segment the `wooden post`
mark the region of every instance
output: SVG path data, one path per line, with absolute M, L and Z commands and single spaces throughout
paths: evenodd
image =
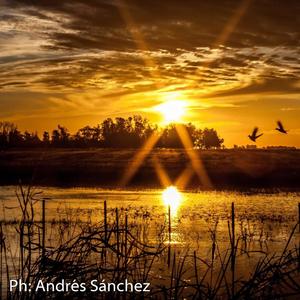
M 115 209 L 116 217 L 116 233 L 117 245 L 117 249 L 118 255 L 120 250 L 119 235 L 119 217 L 118 208 Z
M 46 236 L 45 238 L 46 232 L 46 228 L 45 211 L 45 199 L 42 199 L 42 256 L 44 259 L 45 253 L 45 242 Z
M 171 209 L 169 204 L 168 209 L 168 225 L 169 239 L 169 243 L 171 243 Z
M 125 219 L 125 243 L 124 247 L 125 255 L 125 278 L 127 274 L 128 261 L 126 260 L 128 260 L 127 251 L 127 247 L 128 231 L 128 216 L 126 212 Z
M 169 240 L 168 251 L 168 267 L 170 267 L 170 263 L 171 249 L 171 209 L 169 204 L 168 209 L 168 236 Z
M 199 284 L 198 273 L 197 264 L 197 260 L 196 251 L 194 251 L 194 256 L 193 254 L 194 262 L 194 269 L 196 281 L 197 287 L 199 290 Z
M 232 299 L 234 299 L 235 291 L 235 211 L 234 202 L 232 202 L 231 207 L 231 229 L 232 233 L 231 250 L 231 262 L 232 280 Z
M 119 227 L 119 215 L 118 208 L 115 209 L 116 219 L 116 235 L 117 251 L 117 275 L 119 280 L 120 264 L 120 244 Z
M 107 242 L 107 236 L 108 238 L 107 231 L 107 203 L 105 199 L 104 204 L 104 223 L 105 239 L 105 245 Z
M 108 234 L 107 217 L 107 203 L 105 199 L 104 201 L 104 209 L 103 214 L 104 230 L 104 246 L 102 252 L 102 260 L 104 257 L 104 265 L 106 265 L 106 249 L 108 241 Z

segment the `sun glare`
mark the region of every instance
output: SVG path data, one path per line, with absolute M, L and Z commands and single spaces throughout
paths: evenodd
M 165 206 L 168 207 L 170 206 L 172 216 L 176 215 L 176 213 L 181 203 L 182 199 L 181 193 L 178 190 L 175 186 L 169 186 L 163 191 L 162 196 L 163 201 Z
M 184 101 L 180 100 L 171 100 L 161 104 L 156 107 L 157 111 L 162 114 L 165 123 L 177 122 L 181 121 L 181 120 L 184 115 L 186 111 L 186 104 Z

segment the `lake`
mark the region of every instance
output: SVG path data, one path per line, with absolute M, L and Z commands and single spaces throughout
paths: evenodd
M 154 270 L 149 273 L 154 279 L 159 272 L 159 283 L 169 276 L 166 272 L 166 265 L 172 255 L 182 257 L 190 253 L 197 253 L 207 265 L 215 259 L 216 251 L 220 257 L 227 255 L 230 248 L 231 206 L 234 201 L 235 223 L 235 239 L 239 243 L 236 261 L 236 271 L 239 276 L 247 278 L 262 256 L 269 255 L 283 251 L 293 228 L 298 221 L 298 204 L 300 200 L 300 192 L 284 192 L 270 193 L 264 190 L 243 192 L 223 191 L 188 191 L 178 191 L 173 187 L 163 190 L 109 190 L 93 188 L 73 188 L 39 187 L 33 190 L 31 194 L 34 204 L 34 221 L 38 223 L 42 220 L 42 200 L 45 199 L 46 241 L 46 247 L 53 249 L 80 234 L 85 223 L 95 226 L 102 226 L 104 219 L 104 201 L 106 201 L 108 228 L 113 231 L 116 225 L 116 213 L 118 217 L 118 227 L 125 226 L 127 215 L 128 227 L 134 236 L 138 236 L 141 242 L 154 247 L 161 243 L 168 247 L 168 251 L 161 254 L 159 261 L 153 265 Z M 13 261 L 19 260 L 19 237 L 15 233 L 22 215 L 17 195 L 21 195 L 20 190 L 14 186 L 1 186 L 0 191 L 0 218 L 10 252 L 9 267 L 13 270 Z M 290 242 L 289 249 L 295 247 L 299 242 L 298 228 Z M 188 264 L 193 264 L 190 259 Z
M 300 193 L 287 192 L 269 193 L 263 191 L 247 192 L 247 193 L 219 191 L 201 192 L 178 192 L 178 196 L 171 193 L 164 198 L 164 190 L 147 190 L 143 191 L 127 190 L 108 190 L 88 188 L 71 188 L 42 187 L 33 189 L 39 194 L 35 196 L 37 200 L 46 199 L 46 220 L 51 221 L 65 220 L 70 217 L 84 221 L 101 222 L 103 218 L 103 202 L 107 200 L 107 206 L 112 218 L 114 217 L 114 209 L 118 208 L 121 215 L 127 213 L 129 220 L 148 224 L 151 232 L 154 233 L 157 226 L 164 223 L 164 219 L 168 218 L 168 206 L 170 205 L 171 211 L 173 242 L 185 245 L 195 242 L 195 235 L 199 241 L 208 235 L 211 228 L 217 225 L 217 229 L 220 238 L 227 239 L 227 221 L 231 213 L 231 203 L 234 202 L 237 226 L 240 230 L 245 229 L 253 231 L 253 240 L 268 241 L 277 246 L 285 242 L 292 226 L 298 221 L 298 204 L 300 200 Z M 16 220 L 20 217 L 20 211 L 16 194 L 17 189 L 13 186 L 2 186 L 0 190 L 0 219 L 6 222 Z M 39 200 L 36 204 L 36 220 L 39 220 L 41 204 Z M 185 232 L 189 232 L 188 237 Z

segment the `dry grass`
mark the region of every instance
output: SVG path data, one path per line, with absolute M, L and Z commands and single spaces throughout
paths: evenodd
M 0 152 L 0 167 L 2 171 L 0 175 L 0 184 L 16 184 L 20 178 L 24 182 L 30 183 L 33 177 L 35 183 L 40 185 L 91 186 L 108 186 L 115 187 L 127 168 L 132 158 L 136 154 L 136 149 L 92 149 L 88 150 L 68 149 L 36 149 L 32 150 L 12 150 Z M 202 159 L 215 188 L 233 188 L 237 189 L 253 187 L 277 188 L 281 187 L 291 187 L 299 189 L 300 171 L 300 150 L 199 150 L 198 153 Z M 153 156 L 157 157 L 168 172 L 169 176 L 174 179 L 183 171 L 189 162 L 188 157 L 183 149 L 155 149 L 147 158 L 139 171 L 130 183 L 132 187 L 137 186 L 160 188 L 153 165 Z M 189 184 L 188 188 L 196 188 L 201 185 L 195 175 Z

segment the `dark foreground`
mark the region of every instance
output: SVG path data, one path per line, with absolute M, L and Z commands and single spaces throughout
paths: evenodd
M 293 225 L 277 220 L 272 216 L 272 221 L 265 228 L 266 218 L 261 219 L 260 225 L 251 226 L 251 211 L 243 213 L 233 202 L 229 208 L 224 207 L 223 230 L 219 219 L 211 211 L 209 215 L 203 213 L 195 214 L 190 220 L 190 225 L 181 234 L 186 237 L 186 243 L 176 243 L 177 235 L 187 223 L 183 219 L 186 213 L 182 212 L 177 216 L 160 209 L 159 215 L 145 207 L 122 206 L 114 207 L 113 202 L 97 200 L 97 208 L 87 205 L 95 214 L 95 218 L 64 204 L 57 212 L 54 219 L 49 215 L 54 199 L 45 198 L 35 189 L 20 187 L 16 189 L 19 206 L 7 206 L 3 202 L 3 211 L 17 210 L 16 218 L 12 220 L 6 219 L 7 213 L 3 214 L 0 224 L 0 277 L 0 298 L 9 300 L 72 299 L 107 300 L 134 299 L 170 300 L 175 299 L 243 300 L 266 299 L 299 299 L 300 291 L 300 281 L 299 222 L 291 219 Z M 274 243 L 274 239 L 284 239 L 282 246 L 273 251 L 268 247 Z M 275 233 L 277 225 L 287 233 L 286 239 Z M 202 219 L 200 230 L 194 235 L 191 230 Z M 188 236 L 196 241 L 197 247 L 193 249 L 188 241 Z M 9 280 L 13 280 L 12 289 L 8 288 Z M 205 243 L 205 235 L 210 237 Z
M 129 167 L 136 153 L 136 149 L 92 149 L 88 150 L 76 149 L 29 149 L 8 150 L 0 152 L 0 185 L 16 184 L 20 180 L 24 183 L 32 183 L 36 185 L 69 186 L 83 186 L 116 187 L 121 181 L 122 176 Z M 215 189 L 264 188 L 300 188 L 300 150 L 195 150 L 201 159 Z M 160 169 L 164 169 L 170 178 L 173 184 L 183 171 L 191 168 L 189 157 L 184 150 L 159 149 L 152 152 L 144 161 L 139 170 L 127 185 L 131 187 L 141 187 L 158 188 L 162 186 L 156 171 L 158 164 Z M 199 188 L 203 187 L 196 174 L 192 175 L 185 188 Z

